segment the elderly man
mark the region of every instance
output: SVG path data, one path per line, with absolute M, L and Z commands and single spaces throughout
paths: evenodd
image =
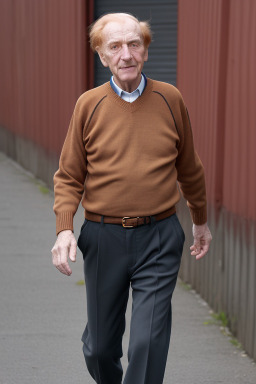
M 180 265 L 185 236 L 174 210 L 179 198 L 177 180 L 190 209 L 193 223 L 194 243 L 191 247 L 191 254 L 199 259 L 207 253 L 212 236 L 207 226 L 206 199 L 204 172 L 201 162 L 194 148 L 193 139 L 187 110 L 179 91 L 171 85 L 147 78 L 142 72 L 143 64 L 148 58 L 148 47 L 151 41 L 151 35 L 149 25 L 128 14 L 108 14 L 97 20 L 89 31 L 92 49 L 97 52 L 103 65 L 109 68 L 113 75 L 108 83 L 84 93 L 77 101 L 61 155 L 59 169 L 54 176 L 55 190 L 54 210 L 57 218 L 57 239 L 52 251 L 54 265 L 65 275 L 72 274 L 67 260 L 76 261 L 76 242 L 73 232 L 73 218 L 81 199 L 85 212 L 85 218 L 78 241 L 78 245 L 83 254 L 87 299 L 88 322 L 82 337 L 84 355 L 89 372 L 98 384 L 121 384 L 123 374 L 120 359 L 122 355 L 122 338 L 125 327 L 125 316 L 130 284 L 132 289 L 133 302 L 128 356 L 129 362 L 124 384 L 159 384 L 163 381 L 171 330 L 171 301 Z

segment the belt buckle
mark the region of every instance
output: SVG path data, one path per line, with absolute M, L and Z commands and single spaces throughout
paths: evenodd
M 135 226 L 133 225 L 127 225 L 126 223 L 126 219 L 137 219 L 137 223 L 139 218 L 140 217 L 123 217 L 122 220 L 122 226 L 125 228 L 132 228 Z

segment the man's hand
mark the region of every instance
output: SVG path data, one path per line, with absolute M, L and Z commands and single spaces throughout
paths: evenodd
M 72 231 L 70 230 L 64 230 L 59 233 L 56 241 L 54 246 L 51 251 L 52 253 L 52 261 L 56 268 L 62 273 L 68 276 L 70 276 L 72 272 L 71 268 L 69 267 L 68 260 L 68 256 L 72 262 L 76 262 L 76 249 L 77 245 L 76 240 Z
M 210 243 L 212 239 L 212 236 L 207 224 L 208 223 L 201 225 L 197 225 L 193 224 L 193 228 L 192 229 L 194 240 L 194 244 L 190 247 L 191 253 L 191 255 L 196 256 L 197 260 L 205 256 L 207 253 L 209 249 Z

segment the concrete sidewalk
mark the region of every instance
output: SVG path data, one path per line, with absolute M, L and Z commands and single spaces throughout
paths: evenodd
M 82 344 L 80 340 L 86 320 L 85 286 L 78 283 L 83 279 L 82 257 L 79 251 L 76 263 L 72 265 L 73 273 L 71 277 L 62 276 L 52 265 L 50 250 L 55 240 L 55 219 L 52 210 L 53 196 L 35 180 L 0 152 L 0 234 L 1 254 L 0 285 L 1 295 L 0 318 L 0 384 L 94 384 L 87 372 L 82 353 Z M 216 325 L 203 324 L 212 319 L 207 305 L 194 293 L 179 283 L 174 294 L 173 305 L 173 330 L 164 384 L 175 384 L 256 384 L 256 366 L 241 350 L 233 346 Z M 124 350 L 123 365 L 125 370 L 127 365 L 127 350 L 131 304 L 130 300 L 127 316 L 127 328 L 124 338 Z M 81 209 L 76 216 L 75 227 L 76 237 L 83 219 L 83 215 Z

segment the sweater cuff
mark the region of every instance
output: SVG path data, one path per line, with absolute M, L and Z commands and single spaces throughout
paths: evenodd
M 206 206 L 200 209 L 194 209 L 190 208 L 190 212 L 192 220 L 195 225 L 201 225 L 206 223 L 207 221 L 207 208 Z
M 73 232 L 73 219 L 74 213 L 69 211 L 67 212 L 62 212 L 57 214 L 56 217 L 56 234 L 58 235 L 61 231 L 66 230 L 72 230 Z

